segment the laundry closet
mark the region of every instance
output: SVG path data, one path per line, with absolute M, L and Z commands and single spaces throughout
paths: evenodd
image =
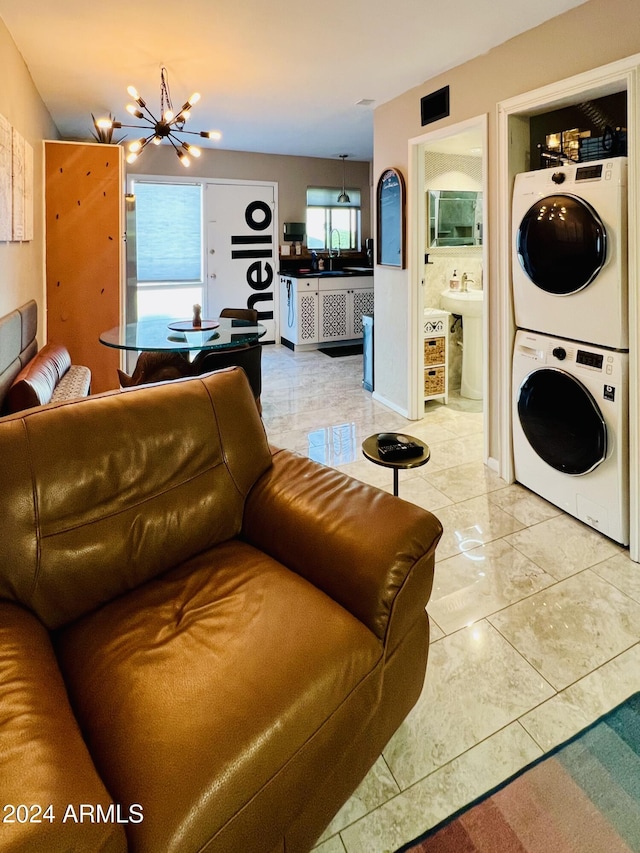
M 516 329 L 512 361 L 511 415 L 515 479 L 558 507 L 623 545 L 629 544 L 629 358 L 627 101 L 623 91 L 529 118 L 529 169 L 514 176 L 511 210 L 511 295 Z

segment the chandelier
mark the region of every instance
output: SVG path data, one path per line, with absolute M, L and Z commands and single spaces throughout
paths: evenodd
M 95 123 L 97 128 L 104 130 L 124 128 L 134 128 L 141 131 L 145 134 L 129 143 L 126 159 L 128 163 L 133 163 L 148 144 L 161 144 L 165 139 L 172 145 L 181 163 L 187 168 L 190 164 L 190 157 L 199 157 L 201 153 L 200 148 L 185 141 L 180 137 L 187 134 L 217 140 L 221 138 L 220 131 L 189 131 L 184 129 L 192 108 L 200 99 L 200 93 L 193 93 L 176 114 L 171 100 L 167 69 L 162 65 L 161 70 L 160 99 L 160 118 L 155 117 L 133 85 L 126 90 L 134 100 L 135 104 L 127 104 L 126 109 L 129 114 L 144 123 L 140 124 L 125 124 L 109 118 L 98 119 Z

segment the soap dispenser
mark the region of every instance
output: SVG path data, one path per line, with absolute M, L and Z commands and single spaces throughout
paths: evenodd
M 455 291 L 460 291 L 460 280 L 457 275 L 457 271 L 454 269 L 452 278 L 450 279 L 449 286 L 450 290 Z

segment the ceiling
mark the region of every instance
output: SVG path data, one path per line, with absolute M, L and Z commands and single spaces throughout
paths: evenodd
M 108 0 L 104 3 L 90 3 L 85 0 L 0 0 L 0 13 L 28 67 L 35 84 L 64 139 L 90 139 L 92 117 L 111 113 L 126 122 L 127 86 L 133 83 L 154 113 L 159 113 L 160 66 L 167 67 L 172 98 L 177 109 L 196 89 L 202 95 L 189 124 L 193 130 L 220 129 L 223 140 L 204 144 L 223 149 L 332 158 L 344 153 L 357 160 L 373 159 L 373 109 L 412 88 L 577 5 L 585 0 L 378 0 L 326 0 L 322 3 L 284 0 L 152 0 Z

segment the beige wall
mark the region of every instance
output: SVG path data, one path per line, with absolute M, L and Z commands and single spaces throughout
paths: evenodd
M 185 169 L 180 163 L 173 149 L 166 145 L 148 147 L 135 164 L 126 166 L 128 174 L 175 175 L 182 177 L 189 173 L 202 178 L 267 181 L 278 183 L 279 233 L 281 239 L 283 222 L 288 221 L 305 221 L 306 207 L 306 191 L 308 186 L 342 186 L 342 162 L 337 160 L 231 151 L 202 147 L 202 156 Z M 362 240 L 371 236 L 370 184 L 370 162 L 346 161 L 346 186 L 360 188 L 362 195 Z
M 430 80 L 377 109 L 374 114 L 374 149 L 373 186 L 385 168 L 395 166 L 408 176 L 408 141 L 424 134 L 486 113 L 489 118 L 489 143 L 487 161 L 489 178 L 487 235 L 489 242 L 489 268 L 485 286 L 493 294 L 500 285 L 497 276 L 496 180 L 497 166 L 497 102 L 640 52 L 640 18 L 637 0 L 591 0 L 586 3 L 497 47 L 488 53 Z M 409 410 L 410 391 L 408 379 L 403 383 L 401 377 L 408 377 L 408 346 L 410 306 L 409 272 L 380 267 L 375 270 L 376 315 L 385 316 L 384 324 L 376 323 L 376 393 L 401 409 Z M 420 123 L 420 98 L 446 85 L 450 87 L 451 116 L 424 128 Z M 498 456 L 495 405 L 495 387 L 492 383 L 498 375 L 497 352 L 489 350 L 490 457 Z M 496 318 L 491 315 L 489 341 L 496 338 Z M 408 195 L 414 190 L 408 185 Z
M 2 20 L 0 21 L 0 112 L 25 138 L 34 150 L 34 240 L 24 243 L 0 242 L 0 316 L 8 313 L 31 298 L 35 298 L 39 306 L 39 338 L 42 343 L 44 293 L 43 232 L 43 150 L 42 139 L 58 137 L 57 130 L 36 89 L 20 54 Z

